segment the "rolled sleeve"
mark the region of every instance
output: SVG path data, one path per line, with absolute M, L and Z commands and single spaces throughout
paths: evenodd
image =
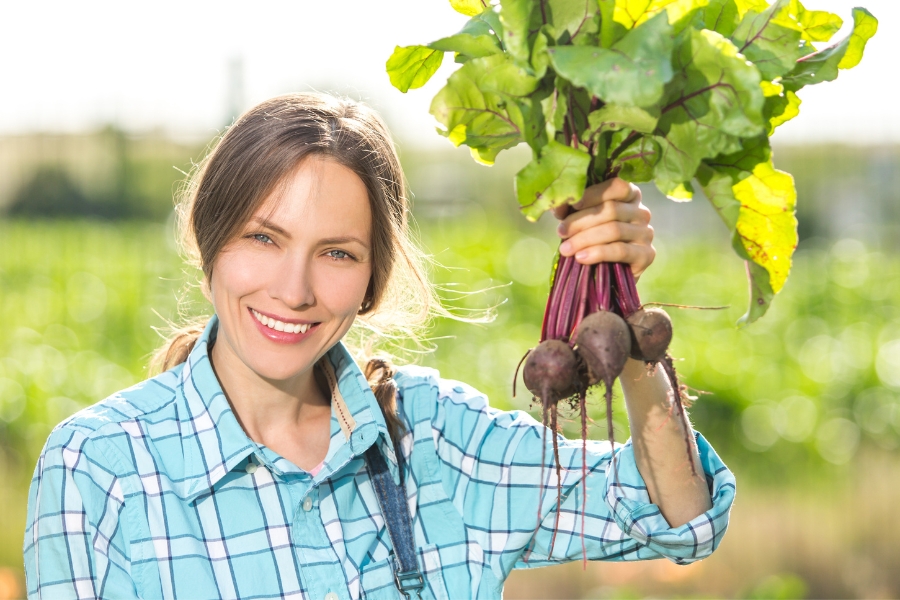
M 504 579 L 513 568 L 531 568 L 577 560 L 631 561 L 666 558 L 682 565 L 707 557 L 719 544 L 725 532 L 735 491 L 734 477 L 705 439 L 695 431 L 700 457 L 713 502 L 713 508 L 680 527 L 671 529 L 657 506 L 652 503 L 644 481 L 636 465 L 631 442 L 616 446 L 615 475 L 609 441 L 569 440 L 553 433 L 522 411 L 502 411 L 491 408 L 485 396 L 467 385 L 450 379 L 434 382 L 433 393 L 438 397 L 431 425 L 445 493 L 464 519 L 468 535 L 479 543 L 499 579 Z M 554 439 L 559 459 L 559 470 L 553 469 Z
M 681 526 L 671 528 L 661 513 L 659 507 L 651 502 L 646 485 L 638 470 L 630 440 L 616 451 L 616 469 L 609 469 L 606 474 L 604 498 L 616 523 L 624 533 L 636 541 L 638 545 L 636 558 L 651 558 L 662 555 L 678 564 L 687 564 L 709 556 L 718 546 L 726 530 L 735 494 L 735 478 L 702 435 L 695 431 L 700 460 L 712 498 L 712 508 Z

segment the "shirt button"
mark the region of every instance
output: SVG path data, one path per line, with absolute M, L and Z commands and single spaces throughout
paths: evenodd
M 307 496 L 302 503 L 302 507 L 304 511 L 308 512 L 312 509 L 313 501 L 311 497 Z M 326 598 L 327 600 L 331 600 L 332 596 L 327 595 Z M 337 596 L 332 594 L 331 593 L 336 600 Z
M 329 593 L 325 595 L 324 600 L 339 600 L 339 596 L 335 593 L 333 592 L 329 592 Z
M 252 474 L 256 472 L 258 467 L 255 463 L 251 461 L 246 465 L 245 469 L 248 474 Z

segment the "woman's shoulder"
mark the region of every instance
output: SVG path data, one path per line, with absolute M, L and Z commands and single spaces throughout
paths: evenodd
M 52 430 L 47 445 L 47 449 L 60 446 L 67 447 L 75 444 L 84 445 L 85 441 L 108 437 L 127 432 L 130 425 L 159 412 L 164 411 L 176 402 L 182 382 L 181 374 L 182 364 L 170 370 L 112 394 L 103 400 L 82 409 L 65 419 Z

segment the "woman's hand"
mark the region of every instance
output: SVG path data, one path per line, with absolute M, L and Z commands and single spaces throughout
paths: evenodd
M 656 252 L 652 245 L 653 229 L 649 224 L 651 213 L 641 202 L 641 191 L 637 186 L 618 178 L 613 178 L 587 188 L 581 200 L 577 203 L 554 208 L 554 213 L 561 221 L 557 232 L 565 241 L 560 247 L 560 253 L 565 256 L 574 256 L 577 261 L 583 264 L 592 264 L 600 262 L 629 263 L 636 279 L 653 262 Z

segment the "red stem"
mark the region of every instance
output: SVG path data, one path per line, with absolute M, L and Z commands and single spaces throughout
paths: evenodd
M 592 314 L 600 310 L 598 294 L 596 293 L 597 287 L 597 282 L 599 274 L 602 265 L 593 265 L 589 282 L 588 284 L 589 290 L 587 301 L 587 313 Z
M 554 325 L 560 308 L 561 295 L 570 270 L 573 262 L 569 257 L 560 256 L 555 276 L 551 288 L 544 316 L 544 320 L 542 327 L 541 342 L 550 339 L 558 339 Z
M 580 323 L 587 313 L 587 299 L 589 288 L 590 277 L 594 270 L 593 265 L 580 265 L 580 271 L 577 286 L 577 302 L 574 313 L 574 319 L 569 325 L 568 329 L 569 333 L 569 344 L 574 346 L 575 331 Z
M 576 296 L 578 281 L 583 265 L 571 259 L 572 267 L 569 269 L 562 293 L 555 323 L 554 328 L 551 332 L 553 339 L 562 339 L 570 332 L 570 325 L 573 318 L 573 306 Z
M 626 318 L 635 312 L 640 309 L 641 305 L 633 275 L 629 264 L 623 263 L 615 263 L 613 267 L 616 283 L 616 298 L 623 314 L 622 316 Z

